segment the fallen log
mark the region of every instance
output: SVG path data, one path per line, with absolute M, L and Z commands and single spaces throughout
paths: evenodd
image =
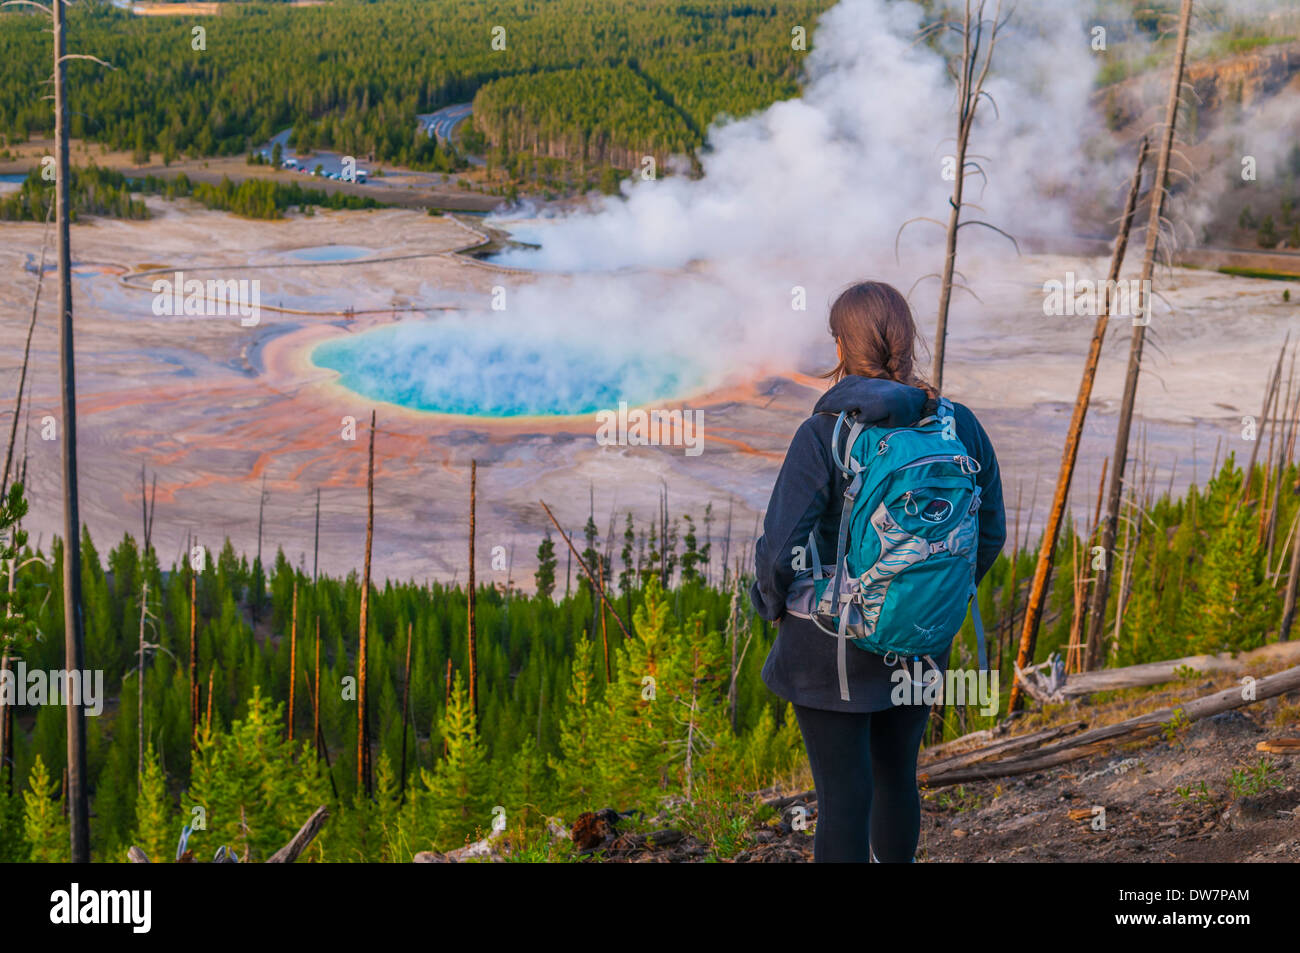
M 1059 672 L 1051 659 L 1021 671 L 1022 686 L 1026 693 L 1040 703 L 1060 703 L 1069 699 L 1100 692 L 1157 685 L 1178 679 L 1181 671 L 1193 671 L 1201 675 L 1220 674 L 1245 674 L 1262 663 L 1276 662 L 1293 663 L 1300 662 L 1300 641 L 1274 643 L 1243 653 L 1223 653 L 1191 656 L 1112 669 L 1102 669 L 1069 675 Z
M 329 816 L 326 808 L 322 805 L 313 813 L 289 842 L 266 861 L 266 863 L 293 863 L 317 835 Z
M 1276 754 L 1300 755 L 1300 738 L 1283 738 L 1258 742 L 1255 750 Z
M 1047 746 L 1030 755 L 961 767 L 947 771 L 927 773 L 923 782 L 931 788 L 966 782 L 1030 773 L 1095 754 L 1118 742 L 1136 740 L 1159 732 L 1174 719 L 1175 710 L 1180 710 L 1187 723 L 1292 691 L 1300 689 L 1300 665 L 1252 682 L 1249 686 L 1237 686 L 1175 706 L 1166 707 L 1110 725 L 1090 730 Z
M 1087 722 L 1077 721 L 1063 725 L 1051 727 L 1034 732 L 1006 739 L 984 747 L 961 753 L 928 764 L 923 772 L 918 772 L 918 780 L 924 781 L 931 776 L 963 767 L 996 757 L 1005 757 L 1087 728 Z
M 921 749 L 919 760 L 923 762 L 932 762 L 944 759 L 940 756 L 955 749 L 971 750 L 972 746 L 976 746 L 990 742 L 1004 733 L 998 730 L 1008 723 L 1000 721 L 994 728 L 979 730 L 959 737 L 953 740 Z
M 789 805 L 801 801 L 816 801 L 816 791 L 811 789 L 803 792 L 789 795 L 769 797 L 760 799 L 759 803 L 779 811 Z
M 503 860 L 506 854 L 499 843 L 506 834 L 506 828 L 494 829 L 488 836 L 463 847 L 444 853 L 432 850 L 416 852 L 411 860 L 415 863 L 459 863 L 477 860 L 496 862 Z M 552 843 L 572 837 L 558 817 L 546 818 L 546 828 Z
M 420 851 L 413 856 L 413 863 L 459 863 L 477 860 L 495 861 L 500 860 L 502 856 L 497 847 L 497 842 L 504 834 L 505 830 L 493 830 L 489 836 L 462 847 L 443 853 L 436 851 Z
M 926 747 L 921 750 L 918 761 L 922 763 L 932 763 L 950 756 L 950 752 L 964 753 L 999 738 L 1006 737 L 1024 713 L 1020 711 L 1007 712 L 1005 717 L 989 728 L 975 731 L 943 743 Z
M 497 843 L 506 833 L 505 828 L 493 830 L 487 837 L 461 848 L 447 852 L 446 857 L 448 861 L 460 863 L 475 860 L 487 860 L 496 861 L 502 856 Z

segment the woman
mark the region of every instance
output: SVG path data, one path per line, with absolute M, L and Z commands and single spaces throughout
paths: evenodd
M 756 552 L 756 579 L 750 597 L 761 617 L 779 623 L 779 632 L 761 675 L 771 691 L 793 703 L 809 758 L 819 803 L 813 855 L 817 862 L 911 862 L 919 841 L 920 799 L 916 781 L 916 761 L 930 706 L 917 704 L 895 705 L 891 699 L 897 662 L 850 646 L 845 660 L 850 700 L 843 700 L 836 660 L 837 642 L 811 620 L 785 613 L 786 598 L 812 531 L 819 554 L 835 553 L 846 479 L 832 458 L 832 435 L 839 413 L 852 412 L 868 426 L 907 427 L 935 410 L 939 396 L 914 370 L 915 325 L 907 302 L 895 288 L 881 282 L 861 282 L 843 292 L 830 309 L 829 328 L 837 346 L 839 361 L 827 377 L 835 381 L 796 433 L 774 487 Z M 980 466 L 976 480 L 981 496 L 975 575 L 977 583 L 996 559 L 1005 539 L 1005 520 L 997 458 L 984 430 L 967 407 L 953 403 L 956 436 Z M 947 653 L 933 661 L 941 673 L 947 666 Z

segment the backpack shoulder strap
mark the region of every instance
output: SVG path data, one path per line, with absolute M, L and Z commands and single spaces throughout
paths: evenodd
M 852 450 L 858 438 L 866 427 L 855 415 L 843 412 L 838 415 L 831 437 L 831 451 L 834 462 L 846 478 L 851 478 L 863 468 L 852 456 Z M 846 422 L 851 420 L 842 455 L 839 448 L 839 439 L 840 433 Z

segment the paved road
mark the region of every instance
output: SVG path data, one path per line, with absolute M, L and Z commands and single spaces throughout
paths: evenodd
M 237 182 L 251 178 L 260 178 L 278 181 L 297 181 L 303 185 L 329 193 L 342 192 L 347 194 L 371 197 L 382 203 L 399 207 L 424 209 L 431 207 L 473 212 L 488 212 L 502 205 L 502 198 L 458 188 L 454 183 L 455 176 L 445 176 L 435 173 L 406 172 L 394 173 L 390 170 L 384 177 L 371 179 L 365 184 L 306 177 L 290 171 L 275 171 L 267 167 L 247 165 L 241 158 L 221 160 L 194 160 L 174 162 L 169 166 L 157 165 L 122 168 L 125 174 L 142 177 L 151 174 L 162 178 L 173 179 L 183 171 L 191 181 L 218 184 L 223 176 Z
M 472 103 L 463 103 L 444 107 L 432 113 L 416 115 L 421 129 L 425 130 L 427 135 L 435 135 L 445 142 L 449 141 L 454 132 L 455 127 L 468 118 L 472 111 Z
M 322 150 L 314 150 L 309 154 L 309 158 L 303 161 L 301 155 L 293 150 L 287 142 L 292 130 L 288 128 L 275 135 L 259 150 L 263 156 L 269 160 L 277 143 L 282 147 L 282 160 L 288 165 L 289 160 L 302 161 L 304 172 L 308 174 L 320 166 L 319 176 L 327 178 L 341 178 L 343 171 L 343 154 Z M 355 171 L 358 175 L 358 181 L 363 181 L 369 171 L 367 163 L 358 158 Z
M 418 114 L 417 118 L 420 127 L 430 136 L 436 136 L 443 142 L 450 143 L 456 127 L 472 114 L 472 103 L 463 103 L 448 106 L 429 114 Z M 477 156 L 465 156 L 471 166 L 481 167 L 485 165 L 485 160 Z
M 472 109 L 471 102 L 448 106 L 431 113 L 417 115 L 418 128 L 430 136 L 436 135 L 442 142 L 449 142 L 457 126 L 470 116 Z M 343 172 L 342 154 L 323 150 L 313 150 L 302 164 L 304 173 L 309 174 L 320 166 L 319 176 L 326 178 L 340 178 Z M 274 146 L 278 143 L 281 147 L 283 160 L 301 160 L 300 156 L 289 146 L 288 141 L 292 128 L 281 131 L 271 138 L 259 151 L 265 158 L 270 159 Z M 480 157 L 466 157 L 471 165 L 481 166 L 485 163 Z M 359 160 L 356 166 L 358 173 L 369 172 L 366 163 Z M 359 176 L 359 181 L 365 181 L 365 176 Z

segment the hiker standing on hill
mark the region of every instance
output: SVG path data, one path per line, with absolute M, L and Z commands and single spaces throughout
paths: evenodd
M 964 621 L 974 588 L 996 559 L 1005 539 L 1005 517 L 997 458 L 989 438 L 970 410 L 940 397 L 914 370 L 915 324 L 906 298 L 888 284 L 862 281 L 843 292 L 830 309 L 829 326 L 840 360 L 827 377 L 834 382 L 796 432 L 774 487 L 756 550 L 756 578 L 750 598 L 762 618 L 779 622 L 779 632 L 761 675 L 771 691 L 793 703 L 807 751 L 819 803 L 813 854 L 817 862 L 912 862 L 919 840 L 920 798 L 916 780 L 917 755 L 931 706 L 915 703 L 912 687 L 917 673 L 943 678 L 952 640 Z M 982 668 L 986 665 L 982 631 L 976 614 Z

